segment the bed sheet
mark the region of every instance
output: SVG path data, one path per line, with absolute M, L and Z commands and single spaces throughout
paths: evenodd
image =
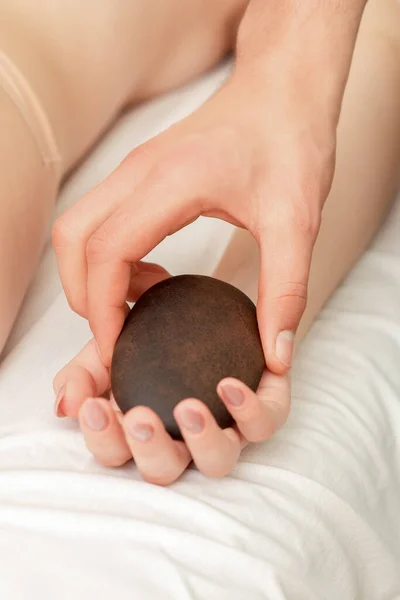
M 400 202 L 396 203 L 388 220 L 373 245 L 322 312 L 299 353 L 293 371 L 293 405 L 288 423 L 269 443 L 246 450 L 230 478 L 209 481 L 192 468 L 173 486 L 163 489 L 144 483 L 132 464 L 112 471 L 99 467 L 89 455 L 74 423 L 56 420 L 52 412 L 52 376 L 90 338 L 87 324 L 69 310 L 58 280 L 54 257 L 48 245 L 0 368 L 0 598 L 7 600 L 87 600 L 124 599 L 307 600 L 392 600 L 400 597 L 400 310 Z M 118 123 L 64 187 L 56 212 L 62 211 L 111 170 L 130 149 L 194 109 L 218 87 L 230 68 L 225 65 L 196 83 L 130 112 Z M 151 256 L 176 274 L 184 272 L 211 273 L 229 240 L 233 228 L 214 219 L 202 219 L 166 241 Z

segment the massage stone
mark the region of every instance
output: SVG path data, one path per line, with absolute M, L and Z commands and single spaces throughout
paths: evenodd
M 221 427 L 225 428 L 234 424 L 232 418 L 217 394 L 216 388 L 221 379 L 228 377 L 238 378 L 255 391 L 258 386 L 265 364 L 254 304 L 245 294 L 231 285 L 211 277 L 194 275 L 182 275 L 167 279 L 153 286 L 142 295 L 130 311 L 116 345 L 113 357 L 111 371 L 112 390 L 117 404 L 123 413 L 138 405 L 149 407 L 158 414 L 170 435 L 175 439 L 183 439 L 173 415 L 173 409 L 182 399 L 197 398 L 207 405 Z

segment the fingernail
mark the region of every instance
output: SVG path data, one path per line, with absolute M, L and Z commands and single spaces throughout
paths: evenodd
M 244 395 L 241 389 L 231 384 L 221 384 L 220 389 L 222 394 L 225 401 L 233 406 L 237 407 L 242 405 L 244 401 Z
M 57 396 L 56 396 L 54 408 L 55 415 L 59 418 L 63 418 L 66 416 L 63 410 L 62 401 L 64 400 L 66 387 L 65 385 L 62 385 L 58 392 Z
M 203 416 L 198 412 L 192 409 L 186 408 L 179 411 L 178 417 L 182 426 L 192 433 L 198 434 L 202 432 L 204 428 L 205 424 Z
M 281 331 L 277 337 L 275 351 L 277 358 L 284 364 L 289 367 L 291 366 L 293 354 L 294 346 L 294 333 L 291 331 Z
M 128 428 L 129 433 L 132 437 L 138 441 L 142 442 L 146 442 L 150 441 L 154 434 L 154 430 L 151 425 L 143 424 L 130 424 Z
M 91 429 L 95 431 L 102 431 L 108 427 L 109 423 L 109 417 L 105 412 L 103 407 L 99 401 L 93 398 L 89 398 L 83 406 L 82 410 L 83 414 L 83 418 L 87 426 Z

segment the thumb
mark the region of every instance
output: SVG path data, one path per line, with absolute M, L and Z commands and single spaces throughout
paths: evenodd
M 259 240 L 261 257 L 258 302 L 257 308 L 259 325 L 267 366 L 269 370 L 277 374 L 283 374 L 288 371 L 292 363 L 295 334 L 307 303 L 307 288 L 314 240 L 313 236 L 304 234 L 297 230 L 283 230 L 269 232 Z

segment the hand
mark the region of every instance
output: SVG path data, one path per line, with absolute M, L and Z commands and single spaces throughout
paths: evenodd
M 249 230 L 259 244 L 261 261 L 258 307 L 259 324 L 268 368 L 277 375 L 287 372 L 292 360 L 294 334 L 306 304 L 307 284 L 313 246 L 319 229 L 322 205 L 327 195 L 333 175 L 336 121 L 322 120 L 312 101 L 299 103 L 295 94 L 282 95 L 279 89 L 269 89 L 242 75 L 235 76 L 198 111 L 133 151 L 112 174 L 56 222 L 53 238 L 61 277 L 71 308 L 89 320 L 105 367 L 109 367 L 114 345 L 122 327 L 133 282 L 141 280 L 140 272 L 136 275 L 138 262 L 164 238 L 202 215 L 219 217 Z
M 99 396 L 108 390 L 110 385 L 109 369 L 105 367 L 100 359 L 95 342 L 91 340 L 86 346 L 57 376 L 54 383 L 54 388 L 58 396 L 56 409 L 59 416 L 67 415 L 78 418 L 88 448 L 97 459 L 106 466 L 113 467 L 122 465 L 133 457 L 140 472 L 147 481 L 160 485 L 170 484 L 178 478 L 192 460 L 203 474 L 212 477 L 221 477 L 229 473 L 236 463 L 241 451 L 249 441 L 255 442 L 267 439 L 285 422 L 289 410 L 290 394 L 288 378 L 265 372 L 256 395 L 242 383 L 232 379 L 223 380 L 218 387 L 219 395 L 237 423 L 236 427 L 223 430 L 218 427 L 207 407 L 197 399 L 186 399 L 179 403 L 174 412 L 185 442 L 171 440 L 156 413 L 145 407 L 140 406 L 131 410 L 123 417 L 112 398 L 111 402 Z M 138 263 L 140 275 L 132 277 L 131 294 L 133 300 L 152 285 L 169 275 L 160 267 Z

